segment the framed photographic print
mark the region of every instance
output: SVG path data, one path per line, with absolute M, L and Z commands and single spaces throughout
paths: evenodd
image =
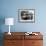
M 30 22 L 34 23 L 35 21 L 35 9 L 19 9 L 18 12 L 18 16 L 19 22 Z

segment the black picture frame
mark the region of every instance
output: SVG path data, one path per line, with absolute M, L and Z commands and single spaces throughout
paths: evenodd
M 34 23 L 35 21 L 35 9 L 18 9 L 18 20 L 19 22 L 30 23 L 28 22 Z

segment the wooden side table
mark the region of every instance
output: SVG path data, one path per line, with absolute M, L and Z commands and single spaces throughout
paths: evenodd
M 39 35 L 25 35 L 26 32 L 11 32 L 11 35 L 8 35 L 6 31 L 4 34 L 4 46 L 43 46 L 43 35 L 39 32 L 34 32 L 32 33 L 37 33 Z

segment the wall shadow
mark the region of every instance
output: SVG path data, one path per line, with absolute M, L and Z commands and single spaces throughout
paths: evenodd
M 3 43 L 4 36 L 3 35 L 4 33 L 2 31 L 2 26 L 4 25 L 5 21 L 5 17 L 4 16 L 0 16 L 0 46 L 4 46 Z

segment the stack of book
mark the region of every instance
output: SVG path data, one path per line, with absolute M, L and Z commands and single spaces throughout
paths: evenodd
M 37 33 L 27 32 L 26 31 L 25 35 L 39 35 Z

